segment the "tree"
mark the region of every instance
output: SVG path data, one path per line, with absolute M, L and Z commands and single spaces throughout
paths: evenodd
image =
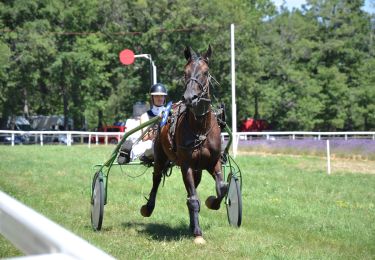
M 158 80 L 168 86 L 170 100 L 179 101 L 184 87 L 182 78 L 185 61 L 183 51 L 187 44 L 197 51 L 205 51 L 210 43 L 214 51 L 210 64 L 213 85 L 212 93 L 215 103 L 224 102 L 227 106 L 228 121 L 231 121 L 230 46 L 230 24 L 235 23 L 236 52 L 237 118 L 241 119 L 250 116 L 267 119 L 275 130 L 374 130 L 374 80 L 372 73 L 374 66 L 374 18 L 360 10 L 364 1 L 324 0 L 309 0 L 302 10 L 282 8 L 278 13 L 271 0 L 247 1 L 237 0 L 229 1 L 221 0 L 214 2 L 193 0 L 160 1 L 86 0 L 70 1 L 17 0 L 0 3 L 0 74 L 2 89 L 0 96 L 1 117 L 18 114 L 61 114 L 74 119 L 76 128 L 93 128 L 102 123 L 124 120 L 132 115 L 133 104 L 138 101 L 148 102 L 148 92 L 151 85 L 148 60 L 139 59 L 131 66 L 122 66 L 118 59 L 118 53 L 125 48 L 133 49 L 136 54 L 151 54 L 158 68 Z

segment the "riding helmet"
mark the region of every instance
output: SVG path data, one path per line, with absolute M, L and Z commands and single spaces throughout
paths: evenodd
M 161 95 L 165 96 L 167 95 L 167 91 L 166 87 L 162 84 L 161 83 L 157 83 L 153 85 L 150 90 L 150 94 L 153 95 Z

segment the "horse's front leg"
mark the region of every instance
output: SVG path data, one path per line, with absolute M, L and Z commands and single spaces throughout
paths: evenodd
M 162 179 L 162 167 L 155 163 L 153 175 L 153 184 L 148 200 L 146 204 L 142 206 L 140 211 L 142 216 L 145 217 L 150 217 L 155 207 L 156 196 L 157 194 L 158 188 Z
M 200 202 L 196 190 L 196 185 L 195 181 L 200 182 L 200 176 L 194 177 L 194 172 L 189 166 L 185 165 L 181 168 L 184 183 L 187 193 L 188 197 L 187 198 L 187 206 L 189 211 L 190 223 L 190 227 L 193 233 L 196 238 L 195 238 L 194 242 L 198 244 L 203 244 L 205 242 L 202 236 L 202 231 L 199 224 L 199 220 Z M 201 171 L 195 171 L 195 174 L 201 174 Z
M 206 201 L 205 203 L 206 205 L 209 209 L 218 210 L 220 207 L 221 202 L 227 193 L 228 185 L 223 179 L 223 175 L 221 171 L 221 163 L 219 159 L 215 166 L 213 172 L 210 172 L 213 177 L 215 181 L 216 195 L 218 196 L 209 196 Z

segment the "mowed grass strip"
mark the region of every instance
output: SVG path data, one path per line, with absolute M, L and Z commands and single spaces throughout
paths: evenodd
M 325 172 L 325 159 L 317 157 L 261 155 L 239 156 L 236 159 L 243 173 L 243 223 L 240 229 L 228 226 L 225 205 L 218 211 L 208 210 L 204 204 L 206 198 L 215 193 L 214 182 L 208 173 L 204 173 L 198 192 L 201 200 L 200 222 L 207 244 L 203 246 L 195 246 L 188 227 L 188 213 L 186 205 L 186 193 L 179 169 L 175 168 L 171 177 L 166 179 L 164 187 L 160 187 L 155 210 L 151 218 L 144 218 L 140 215 L 139 210 L 151 188 L 152 169 L 145 170 L 143 166 L 131 166 L 115 167 L 109 177 L 108 203 L 105 207 L 103 227 L 101 232 L 92 231 L 90 220 L 90 192 L 94 164 L 104 162 L 109 156 L 114 146 L 75 146 L 71 147 L 59 146 L 0 146 L 0 189 L 119 259 L 137 259 L 141 258 L 164 259 L 260 259 L 264 258 L 305 259 L 375 259 L 375 174 L 361 174 L 361 168 L 341 171 L 337 169 L 329 177 Z M 0 235 L 0 258 L 23 255 Z

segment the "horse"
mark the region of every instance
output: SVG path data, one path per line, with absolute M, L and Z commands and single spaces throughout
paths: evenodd
M 211 104 L 210 85 L 209 62 L 212 52 L 210 44 L 207 51 L 200 56 L 189 47 L 185 47 L 184 54 L 187 62 L 184 68 L 184 91 L 175 122 L 169 122 L 159 130 L 154 142 L 154 161 L 153 184 L 146 204 L 141 207 L 141 212 L 142 216 L 147 217 L 151 216 L 155 206 L 156 197 L 159 185 L 162 179 L 166 164 L 171 162 L 180 167 L 184 184 L 187 192 L 187 204 L 190 220 L 190 228 L 195 238 L 194 242 L 198 244 L 205 244 L 199 222 L 200 201 L 197 193 L 197 189 L 202 177 L 202 170 L 208 171 L 215 181 L 216 196 L 209 196 L 205 203 L 208 208 L 214 210 L 218 210 L 223 199 L 226 194 L 228 185 L 223 180 L 223 175 L 221 171 L 221 131 Z M 171 127 L 175 128 L 174 135 L 171 136 Z

